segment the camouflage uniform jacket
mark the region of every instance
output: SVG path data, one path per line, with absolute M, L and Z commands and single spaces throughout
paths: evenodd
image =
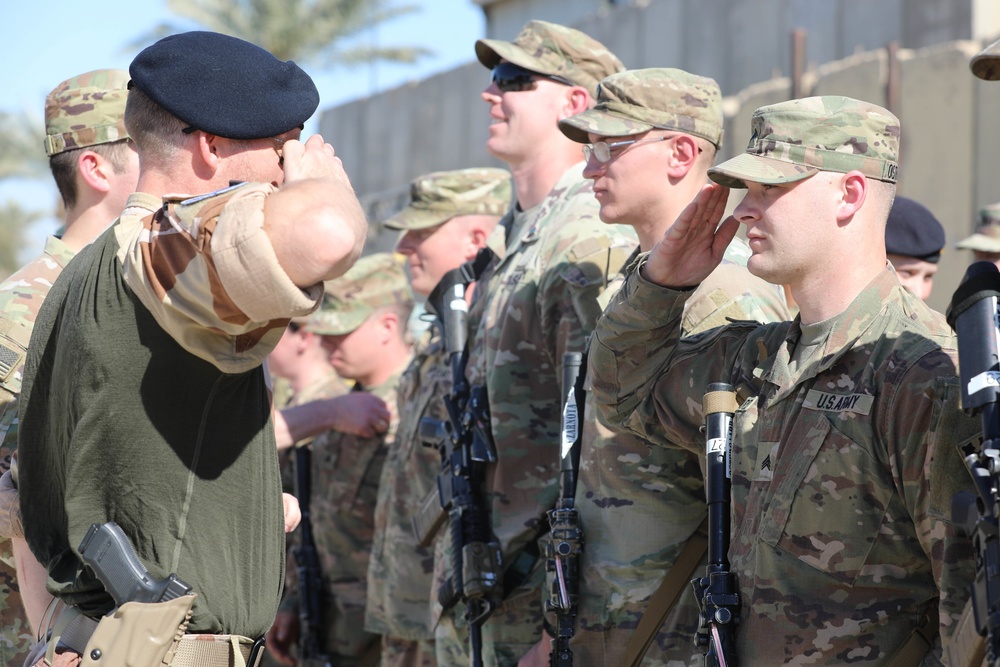
M 430 603 L 432 593 L 433 551 L 419 545 L 413 531 L 411 521 L 432 489 L 436 489 L 436 477 L 441 467 L 440 456 L 434 447 L 424 446 L 419 437 L 419 424 L 422 416 L 442 420 L 447 418 L 441 397 L 451 392 L 451 374 L 445 358 L 438 327 L 434 325 L 421 338 L 412 361 L 400 380 L 397 402 L 400 407 L 399 426 L 382 471 L 375 514 L 375 534 L 368 574 L 368 600 L 365 626 L 371 632 L 411 640 L 434 639 Z
M 3 444 L 0 472 L 9 468 L 9 456 L 16 447 L 17 417 L 17 396 L 20 392 L 24 355 L 38 311 L 55 280 L 75 253 L 56 236 L 47 238 L 41 255 L 14 273 L 0 285 L 0 366 L 0 440 Z
M 56 236 L 47 238 L 41 255 L 17 271 L 0 285 L 0 394 L 0 474 L 9 470 L 17 441 L 17 412 L 25 350 L 40 306 L 56 278 L 75 253 Z M 0 508 L 0 600 L 0 665 L 22 663 L 34 642 L 21 602 L 21 596 L 14 583 L 16 572 L 10 537 L 24 537 L 20 520 L 16 491 L 9 496 L 2 499 L 4 507 Z
M 379 481 L 387 450 L 394 441 L 399 422 L 395 391 L 404 368 L 380 385 L 365 389 L 356 384 L 353 391 L 368 391 L 386 402 L 392 418 L 385 436 L 366 438 L 332 430 L 322 433 L 312 441 L 311 506 L 313 531 L 325 589 L 322 596 L 326 631 L 325 650 L 342 657 L 359 657 L 376 637 L 364 631 L 367 575 L 374 531 L 374 517 Z M 297 609 L 299 582 L 292 581 L 281 607 L 286 610 Z
M 882 665 L 902 646 L 929 608 L 940 606 L 941 633 L 946 643 L 965 602 L 973 569 L 969 540 L 957 537 L 950 522 L 950 503 L 954 492 L 972 487 L 959 449 L 976 438 L 980 426 L 960 411 L 954 339 L 942 317 L 904 290 L 888 266 L 849 305 L 810 360 L 793 375 L 789 363 L 801 333 L 799 320 L 777 324 L 738 323 L 679 341 L 679 320 L 687 293 L 657 287 L 632 273 L 598 325 L 590 357 L 595 401 L 604 418 L 660 445 L 678 444 L 701 453 L 701 397 L 709 382 L 727 381 L 737 389 L 741 404 L 734 418 L 732 533 L 729 555 L 744 603 L 736 642 L 742 664 Z
M 554 505 L 558 492 L 562 358 L 564 352 L 582 351 L 601 310 L 597 299 L 636 245 L 630 230 L 600 222 L 590 182 L 581 177 L 582 164 L 570 168 L 542 202 L 528 211 L 511 211 L 499 224 L 489 242 L 497 256 L 478 282 L 469 317 L 470 346 L 466 375 L 471 386 L 487 386 L 492 429 L 499 460 L 487 475 L 492 527 L 500 542 L 505 564 L 531 540 L 537 539 L 545 511 Z M 435 558 L 435 582 L 442 582 L 450 563 L 439 548 Z M 514 596 L 539 590 L 542 570 L 536 566 L 534 578 Z M 496 242 L 506 233 L 505 248 Z
M 685 450 L 656 446 L 630 433 L 614 433 L 596 420 L 592 393 L 588 391 L 576 500 L 584 537 L 577 633 L 570 645 L 580 665 L 618 667 L 624 651 L 651 598 L 690 537 L 707 514 L 700 457 Z M 789 315 L 781 289 L 753 276 L 744 268 L 751 250 L 738 238 L 728 248 L 722 263 L 698 288 L 685 305 L 681 328 L 686 336 L 729 323 L 727 318 L 763 322 L 785 321 Z M 703 657 L 695 655 L 694 634 L 698 626 L 698 607 L 690 587 L 685 585 L 682 597 L 661 627 L 642 665 L 702 665 Z M 605 305 L 621 286 L 624 273 L 600 298 Z M 628 265 L 638 256 L 638 249 Z
M 114 518 L 134 542 L 138 555 L 156 577 L 175 572 L 202 594 L 195 603 L 190 629 L 195 632 L 259 635 L 269 628 L 281 596 L 284 545 L 282 503 L 269 398 L 261 363 L 281 335 L 289 318 L 311 312 L 322 296 L 322 284 L 304 291 L 295 286 L 279 265 L 263 227 L 263 203 L 273 186 L 248 184 L 186 200 L 133 195 L 119 220 L 69 265 L 40 310 L 25 368 L 19 439 L 21 509 L 28 543 L 50 573 L 48 590 L 95 618 L 113 606 L 101 583 L 80 567 L 75 548 L 90 524 Z M 230 545 L 248 543 L 254 548 L 232 550 Z

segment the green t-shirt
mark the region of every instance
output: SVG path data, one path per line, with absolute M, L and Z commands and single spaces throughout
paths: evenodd
M 116 256 L 118 246 L 113 227 L 69 265 L 52 290 L 37 319 L 29 350 L 22 392 L 19 483 L 26 538 L 39 560 L 49 568 L 49 591 L 95 618 L 114 606 L 100 582 L 84 568 L 76 549 L 91 524 L 115 520 L 132 541 L 140 558 L 155 578 L 174 572 L 198 593 L 189 632 L 261 635 L 269 628 L 280 600 L 284 569 L 283 511 L 271 412 L 262 368 L 229 375 L 184 350 L 155 320 L 125 283 Z

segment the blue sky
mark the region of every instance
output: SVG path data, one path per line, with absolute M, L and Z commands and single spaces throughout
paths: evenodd
M 6 61 L 0 79 L 0 109 L 10 112 L 27 111 L 41 117 L 45 95 L 62 80 L 87 71 L 102 68 L 126 68 L 136 52 L 127 46 L 154 26 L 165 21 L 185 25 L 167 11 L 166 0 L 6 0 L 0 28 L 0 41 Z M 316 81 L 321 96 L 321 110 L 454 67 L 474 59 L 474 41 L 485 33 L 483 11 L 470 0 L 396 0 L 393 5 L 417 5 L 419 10 L 358 36 L 360 41 L 384 45 L 419 45 L 436 52 L 415 65 L 384 64 L 320 71 L 305 65 Z M 49 209 L 57 194 L 51 179 L 34 182 L 11 182 L 0 185 L 0 200 L 15 199 L 28 209 Z M 56 229 L 57 222 L 50 218 L 36 224 L 30 234 L 31 246 L 22 258 L 26 261 L 40 250 L 42 239 Z

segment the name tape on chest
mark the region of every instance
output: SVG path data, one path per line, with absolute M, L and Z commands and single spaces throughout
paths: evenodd
M 822 392 L 814 389 L 808 391 L 803 407 L 808 409 L 832 412 L 850 412 L 859 414 L 868 415 L 873 405 L 874 397 L 866 394 L 838 394 Z

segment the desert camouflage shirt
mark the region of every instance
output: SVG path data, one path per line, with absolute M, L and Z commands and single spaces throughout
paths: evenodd
M 434 447 L 423 446 L 419 434 L 419 423 L 423 416 L 445 421 L 447 417 L 441 397 L 451 392 L 451 375 L 444 353 L 438 327 L 434 325 L 421 338 L 412 361 L 400 380 L 397 400 L 400 407 L 399 426 L 382 472 L 375 515 L 375 534 L 368 574 L 368 599 L 366 627 L 371 632 L 412 640 L 434 639 L 430 602 L 432 593 L 433 550 L 419 546 L 412 527 L 412 519 L 431 490 L 436 488 L 436 478 L 441 466 L 440 455 Z
M 630 433 L 615 433 L 596 420 L 592 392 L 588 392 L 576 499 L 584 540 L 577 633 L 571 643 L 575 661 L 593 667 L 619 667 L 624 651 L 651 598 L 690 537 L 707 514 L 700 457 L 686 450 L 656 446 Z M 789 319 L 782 289 L 755 277 L 744 268 L 751 250 L 738 238 L 728 248 L 722 263 L 698 288 L 685 305 L 681 327 L 686 336 L 727 324 L 729 319 L 774 322 Z M 698 627 L 698 608 L 685 574 L 682 598 L 661 626 L 642 663 L 644 667 L 699 665 L 705 660 L 695 651 L 694 634 Z M 600 298 L 606 304 L 621 285 L 619 279 Z
M 379 482 L 387 451 L 394 441 L 399 422 L 396 400 L 396 391 L 403 368 L 380 385 L 368 388 L 356 385 L 353 391 L 367 391 L 384 400 L 391 414 L 390 426 L 383 436 L 367 438 L 330 430 L 312 440 L 311 504 L 312 526 L 324 584 L 321 600 L 324 607 L 323 625 L 326 629 L 325 649 L 338 656 L 357 657 L 376 639 L 376 635 L 365 632 L 366 583 L 374 529 L 374 516 Z M 298 604 L 298 581 L 292 580 L 281 607 L 286 610 L 295 610 Z
M 471 386 L 487 386 L 492 429 L 499 460 L 486 475 L 493 531 L 499 540 L 506 564 L 530 541 L 538 539 L 546 510 L 554 506 L 558 493 L 562 359 L 565 352 L 581 352 L 601 311 L 598 298 L 637 244 L 630 230 L 600 222 L 590 182 L 582 178 L 582 164 L 570 168 L 541 203 L 527 211 L 513 210 L 499 224 L 488 242 L 497 255 L 478 282 L 469 315 L 469 355 L 466 376 Z M 538 594 L 542 570 L 536 566 L 528 584 L 511 595 Z M 450 563 L 438 548 L 435 581 L 442 582 Z
M 839 317 L 804 328 L 797 320 L 778 324 L 738 323 L 679 341 L 680 321 L 688 292 L 656 287 L 633 271 L 598 325 L 590 359 L 595 403 L 607 421 L 660 445 L 679 444 L 692 452 L 703 453 L 701 402 L 706 386 L 722 380 L 735 386 L 741 404 L 735 416 L 732 461 L 732 539 L 729 555 L 744 604 L 736 640 L 742 665 L 883 665 L 906 641 L 928 611 L 940 606 L 940 631 L 946 643 L 964 606 L 973 569 L 970 542 L 956 536 L 949 516 L 953 493 L 972 488 L 961 448 L 976 439 L 980 426 L 960 411 L 955 342 L 943 317 L 903 289 L 889 266 L 862 291 Z M 812 351 L 799 355 L 799 345 Z

